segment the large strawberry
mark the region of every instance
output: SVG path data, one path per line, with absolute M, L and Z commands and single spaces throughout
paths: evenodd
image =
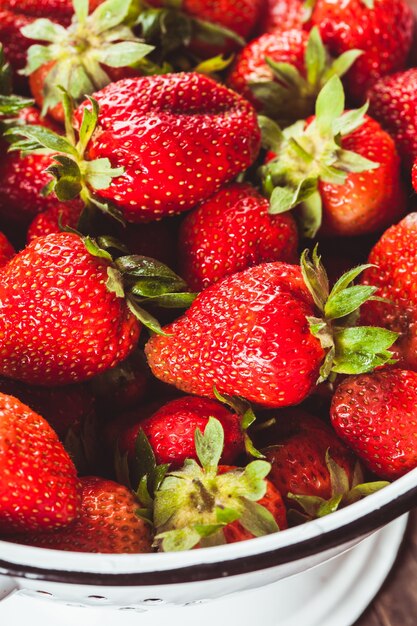
M 413 28 L 413 15 L 409 4 L 404 0 L 346 0 L 342 3 L 331 0 L 316 0 L 311 18 L 311 23 L 317 25 L 320 30 L 323 41 L 333 55 L 337 56 L 348 50 L 359 49 L 364 52 L 347 75 L 347 91 L 352 98 L 363 101 L 366 89 L 380 77 L 404 68 L 412 42 Z
M 296 262 L 298 237 L 296 224 L 290 214 L 275 216 L 268 215 L 269 202 L 249 184 L 234 183 L 218 191 L 214 196 L 187 215 L 181 226 L 179 242 L 180 273 L 193 290 L 200 291 L 225 276 L 262 262 L 273 261 Z
M 136 423 L 120 434 L 119 441 L 119 449 L 123 455 L 126 451 L 132 459 L 135 455 L 135 446 L 140 428 L 146 436 L 153 451 L 158 464 L 169 464 L 173 468 L 181 467 L 187 458 L 197 459 L 194 438 L 195 431 L 199 429 L 203 432 L 210 417 L 216 418 L 222 425 L 224 432 L 224 446 L 221 459 L 223 463 L 232 463 L 245 449 L 243 427 L 240 416 L 230 411 L 219 403 L 209 399 L 192 396 L 188 396 L 181 398 L 175 399 L 165 404 L 149 417 Z
M 223 448 L 224 435 L 220 422 L 214 418 L 210 418 L 203 432 L 198 429 L 195 434 L 195 444 L 199 463 L 193 459 L 186 460 L 183 468 L 167 475 L 155 493 L 154 508 L 154 522 L 157 534 L 154 541 L 161 551 L 174 551 L 241 541 L 287 528 L 286 513 L 279 491 L 265 478 L 270 469 L 269 463 L 261 460 L 254 461 L 244 468 L 218 466 Z
M 417 86 L 417 68 L 412 68 L 403 72 L 399 72 L 382 78 L 375 83 L 368 92 L 368 96 L 370 104 L 370 114 L 394 137 L 399 153 L 408 167 L 412 164 L 417 155 L 417 116 L 416 112 L 417 100 L 416 94 Z
M 59 88 L 64 88 L 77 101 L 81 101 L 89 94 L 116 80 L 129 76 L 132 72 L 129 66 L 139 63 L 154 49 L 136 37 L 132 29 L 126 24 L 132 2 L 121 2 L 117 0 L 106 0 L 92 14 L 88 14 L 89 0 L 77 0 L 74 4 L 74 17 L 71 25 L 68 29 L 50 20 L 38 20 L 23 28 L 21 32 L 30 39 L 51 42 L 47 45 L 32 45 L 28 51 L 28 61 L 25 72 L 30 78 L 31 91 L 38 105 L 42 107 L 43 113 L 47 112 L 59 121 L 65 121 L 61 103 L 62 93 Z M 134 73 L 139 73 L 139 68 Z
M 390 359 L 391 353 L 387 350 L 397 335 L 381 329 L 345 328 L 342 320 L 373 294 L 374 289 L 364 290 L 348 286 L 363 268 L 357 268 L 346 274 L 338 281 L 329 296 L 327 276 L 315 252 L 312 263 L 304 252 L 301 267 L 277 262 L 259 265 L 225 278 L 202 292 L 184 316 L 164 328 L 165 336 L 152 337 L 145 348 L 151 369 L 158 378 L 174 385 L 186 392 L 210 397 L 214 396 L 213 385 L 222 393 L 239 396 L 260 404 L 273 407 L 287 406 L 299 403 L 313 391 L 318 378 L 325 379 L 331 370 L 342 373 L 352 373 L 356 370 L 368 371 Z
M 68 525 L 77 517 L 79 506 L 78 481 L 73 463 L 59 441 L 56 434 L 44 419 L 14 397 L 0 393 L 0 532 L 46 531 Z
M 395 357 L 400 360 L 400 365 L 407 369 L 417 370 L 417 296 L 415 288 L 417 277 L 417 213 L 412 213 L 396 225 L 387 230 L 371 251 L 369 257 L 370 267 L 363 273 L 362 282 L 368 285 L 372 284 L 378 288 L 376 295 L 384 299 L 372 301 L 365 304 L 361 314 L 362 323 L 366 324 L 375 322 L 398 333 L 399 338 L 395 346 Z
M 35 127 L 19 128 L 19 133 L 28 139 L 15 144 L 17 148 L 48 148 L 52 154 L 63 153 L 62 157 L 54 156 L 59 165 L 50 169 L 58 180 L 54 188 L 59 198 L 70 199 L 80 194 L 86 203 L 90 203 L 94 193 L 101 207 L 108 200 L 122 213 L 125 219 L 133 222 L 150 221 L 187 210 L 208 197 L 250 165 L 257 156 L 260 145 L 260 135 L 255 111 L 244 99 L 206 76 L 194 73 L 182 73 L 123 80 L 108 86 L 94 95 L 97 101 L 84 103 L 76 110 L 75 117 L 80 129 L 78 145 L 72 130 L 67 140 L 57 138 L 51 133 Z
M 310 33 L 297 29 L 263 35 L 248 44 L 238 55 L 227 77 L 228 86 L 245 96 L 256 108 L 269 117 L 288 124 L 313 113 L 316 98 L 321 88 L 332 75 L 344 75 L 362 52 L 354 49 L 348 50 L 337 59 L 333 59 L 323 45 L 318 29 L 314 27 Z
M 417 372 L 397 369 L 391 369 L 353 377 L 342 382 L 337 388 L 332 401 L 331 414 L 332 423 L 338 434 L 377 476 L 390 480 L 398 478 L 417 466 L 417 442 L 416 433 L 417 411 Z
M 28 545 L 60 550 L 79 552 L 104 553 L 144 553 L 151 552 L 152 537 L 149 525 L 138 516 L 137 512 L 140 505 L 133 493 L 127 488 L 113 481 L 93 476 L 81 478 L 81 509 L 78 518 L 70 525 L 65 528 L 46 533 L 29 533 L 19 536 L 13 535 L 7 539 Z
M 306 236 L 314 236 L 319 230 L 322 235 L 352 236 L 376 232 L 388 226 L 405 213 L 406 199 L 400 175 L 400 162 L 392 138 L 373 120 L 365 116 L 366 105 L 360 109 L 344 112 L 344 96 L 342 84 L 337 76 L 333 76 L 322 89 L 316 101 L 316 114 L 311 120 L 301 121 L 283 131 L 273 126 L 271 121 L 264 120 L 265 131 L 264 136 L 265 144 L 273 147 L 276 154 L 262 169 L 265 191 L 271 194 L 271 213 L 280 213 L 297 206 Z

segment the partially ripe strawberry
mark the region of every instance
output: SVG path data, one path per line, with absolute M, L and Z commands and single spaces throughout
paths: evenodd
M 186 216 L 181 226 L 179 240 L 180 273 L 192 290 L 200 291 L 224 277 L 260 263 L 271 261 L 296 262 L 297 256 L 298 236 L 296 223 L 290 214 L 272 216 L 268 214 L 269 202 L 251 185 L 243 183 L 233 183 L 218 192 Z
M 28 533 L 21 536 L 12 536 L 7 539 L 27 545 L 59 550 L 79 552 L 102 553 L 146 553 L 151 552 L 152 539 L 149 525 L 136 514 L 140 505 L 133 493 L 127 488 L 115 482 L 97 477 L 91 476 L 80 479 L 81 485 L 81 509 L 78 518 L 70 525 L 60 530 L 46 533 Z
M 337 433 L 376 475 L 387 480 L 393 480 L 403 475 L 417 466 L 417 373 L 405 370 L 392 369 L 349 378 L 342 382 L 337 388 L 332 401 L 331 412 L 332 423 Z
M 79 513 L 79 503 L 78 482 L 74 465 L 59 441 L 56 434 L 45 420 L 31 409 L 14 397 L 0 393 L 0 529 L 1 533 L 40 531 L 46 531 L 70 524 Z
M 154 522 L 156 529 L 155 545 L 162 551 L 175 551 L 239 541 L 276 532 L 287 527 L 285 509 L 278 491 L 266 478 L 271 466 L 263 460 L 254 461 L 244 468 L 218 466 L 222 452 L 224 438 L 221 423 L 214 418 L 210 418 L 203 433 L 198 429 L 195 434 L 195 444 L 199 463 L 193 459 L 186 460 L 182 468 L 166 476 L 155 493 L 154 504 Z
M 173 468 L 181 467 L 187 458 L 192 459 L 197 459 L 194 437 L 197 429 L 203 431 L 210 417 L 214 417 L 221 423 L 224 433 L 224 446 L 221 459 L 222 463 L 232 464 L 239 455 L 245 451 L 245 442 L 241 420 L 241 416 L 231 412 L 219 403 L 209 399 L 192 396 L 187 396 L 182 398 L 175 399 L 164 405 L 149 417 L 138 422 L 122 433 L 119 439 L 119 447 L 121 454 L 127 452 L 130 458 L 134 459 L 136 439 L 141 428 L 145 434 L 153 450 L 158 465 L 168 464 Z

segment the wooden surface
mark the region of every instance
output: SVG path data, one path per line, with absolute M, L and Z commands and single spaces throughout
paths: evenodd
M 401 549 L 398 559 L 384 586 L 372 605 L 354 626 L 417 626 L 417 508 L 412 514 L 406 537 Z

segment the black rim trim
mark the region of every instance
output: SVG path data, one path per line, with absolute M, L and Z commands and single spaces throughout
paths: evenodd
M 371 512 L 349 524 L 297 544 L 283 547 L 263 553 L 246 556 L 227 561 L 192 565 L 176 569 L 143 573 L 113 574 L 105 574 L 86 572 L 65 572 L 58 570 L 45 570 L 41 568 L 11 563 L 0 559 L 0 574 L 34 580 L 72 584 L 111 586 L 140 586 L 163 585 L 204 581 L 247 573 L 271 568 L 278 565 L 299 560 L 348 542 L 367 534 L 390 522 L 408 511 L 417 504 L 417 487 L 384 505 L 379 509 Z

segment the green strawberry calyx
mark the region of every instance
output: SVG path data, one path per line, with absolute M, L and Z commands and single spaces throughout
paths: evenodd
M 152 332 L 161 335 L 165 335 L 158 321 L 146 308 L 150 307 L 177 308 L 188 308 L 196 298 L 197 294 L 189 292 L 186 282 L 167 266 L 155 259 L 146 256 L 126 254 L 126 249 L 118 241 L 111 237 L 98 237 L 94 239 L 88 236 L 83 238 L 84 244 L 91 255 L 105 260 L 108 264 L 106 288 L 118 297 L 125 299 L 128 307 L 134 316 L 146 327 Z
M 263 145 L 278 155 L 259 169 L 265 194 L 270 197 L 270 214 L 279 214 L 299 206 L 299 217 L 304 236 L 314 237 L 321 226 L 322 218 L 322 201 L 318 183 L 323 182 L 343 186 L 349 174 L 370 171 L 380 165 L 356 153 L 342 148 L 341 143 L 343 137 L 351 133 L 364 123 L 368 103 L 355 110 L 344 111 L 345 98 L 342 84 L 339 77 L 335 75 L 324 85 L 317 98 L 314 118 L 308 125 L 303 119 L 282 131 L 270 119 L 259 117 L 263 138 Z
M 323 44 L 318 28 L 314 27 L 310 32 L 304 56 L 304 72 L 300 73 L 294 65 L 284 62 L 277 62 L 266 56 L 265 60 L 273 75 L 273 80 L 266 80 L 248 83 L 256 99 L 262 104 L 261 114 L 275 120 L 283 126 L 287 126 L 299 119 L 305 118 L 314 112 L 314 105 L 318 94 L 326 82 L 334 75 L 342 77 L 351 67 L 356 60 L 363 52 L 357 49 L 348 50 L 336 59 L 332 58 Z
M 79 130 L 75 129 L 73 124 L 74 102 L 67 92 L 62 91 L 62 102 L 64 107 L 66 136 L 62 136 L 47 128 L 36 125 L 21 125 L 13 127 L 6 131 L 5 135 L 11 142 L 10 151 L 19 151 L 24 155 L 39 151 L 45 154 L 50 154 L 54 162 L 46 171 L 53 176 L 41 193 L 46 196 L 54 192 L 58 199 L 65 202 L 79 197 L 85 205 L 85 211 L 80 220 L 88 221 L 86 216 L 98 209 L 124 223 L 121 213 L 117 207 L 100 199 L 95 192 L 109 187 L 113 179 L 124 175 L 123 167 L 113 168 L 108 158 L 102 158 L 94 160 L 85 160 L 85 153 L 91 138 L 96 129 L 99 115 L 99 107 L 97 101 L 88 96 L 92 108 L 84 108 L 81 124 Z
M 390 483 L 386 481 L 379 481 L 364 483 L 363 472 L 358 460 L 356 464 L 351 479 L 345 469 L 338 465 L 327 450 L 326 455 L 326 465 L 329 472 L 331 484 L 331 497 L 327 500 L 321 497 L 317 496 L 288 493 L 286 497 L 295 502 L 304 512 L 304 521 L 323 517 L 349 504 L 356 502 L 364 497 L 372 494 L 389 485 Z M 290 518 L 294 514 L 289 511 Z M 297 514 L 298 510 L 293 512 Z
M 244 468 L 224 468 L 219 470 L 218 466 L 223 449 L 224 439 L 223 429 L 219 421 L 211 417 L 208 421 L 203 434 L 198 428 L 195 433 L 196 450 L 200 464 L 194 460 L 188 459 L 180 470 L 169 473 L 164 479 L 155 494 L 154 503 L 154 524 L 156 528 L 155 546 L 164 551 L 177 551 L 191 549 L 197 545 L 206 547 L 225 543 L 224 527 L 238 520 L 240 525 L 254 536 L 261 536 L 280 530 L 272 514 L 257 502 L 265 496 L 267 488 L 266 477 L 271 468 L 270 464 L 263 460 L 254 460 Z
M 382 300 L 374 295 L 378 288 L 367 285 L 352 285 L 353 281 L 366 269 L 372 266 L 368 264 L 356 267 L 343 274 L 330 290 L 327 274 L 315 246 L 311 260 L 307 249 L 302 253 L 300 264 L 304 281 L 312 296 L 319 313 L 317 317 L 311 316 L 307 317 L 311 333 L 320 340 L 321 345 L 326 352 L 326 356 L 320 370 L 319 384 L 335 374 L 358 374 L 372 371 L 377 367 L 394 362 L 390 349 L 399 335 L 384 328 L 365 326 L 356 326 L 359 309 L 367 300 Z
M 74 16 L 72 23 L 67 29 L 60 25 L 44 18 L 39 19 L 21 29 L 22 34 L 31 39 L 49 43 L 45 45 L 35 44 L 29 48 L 27 65 L 22 73 L 29 76 L 45 64 L 51 64 L 43 89 L 44 99 L 42 113 L 44 114 L 61 101 L 60 85 L 77 101 L 84 99 L 86 94 L 90 94 L 103 88 L 111 82 L 105 67 L 117 68 L 131 66 L 140 68 L 140 64 L 149 53 L 153 51 L 153 47 L 145 43 L 135 35 L 129 24 L 130 12 L 133 1 L 106 0 L 89 16 L 89 0 L 73 0 Z
M 4 46 L 0 45 L 0 115 L 2 118 L 6 117 L 7 118 L 12 117 L 18 113 L 18 111 L 33 104 L 32 100 L 15 95 L 12 94 L 12 78 L 10 66 L 5 57 L 3 47 Z M 4 124 L 4 118 L 2 120 L 2 128 Z

